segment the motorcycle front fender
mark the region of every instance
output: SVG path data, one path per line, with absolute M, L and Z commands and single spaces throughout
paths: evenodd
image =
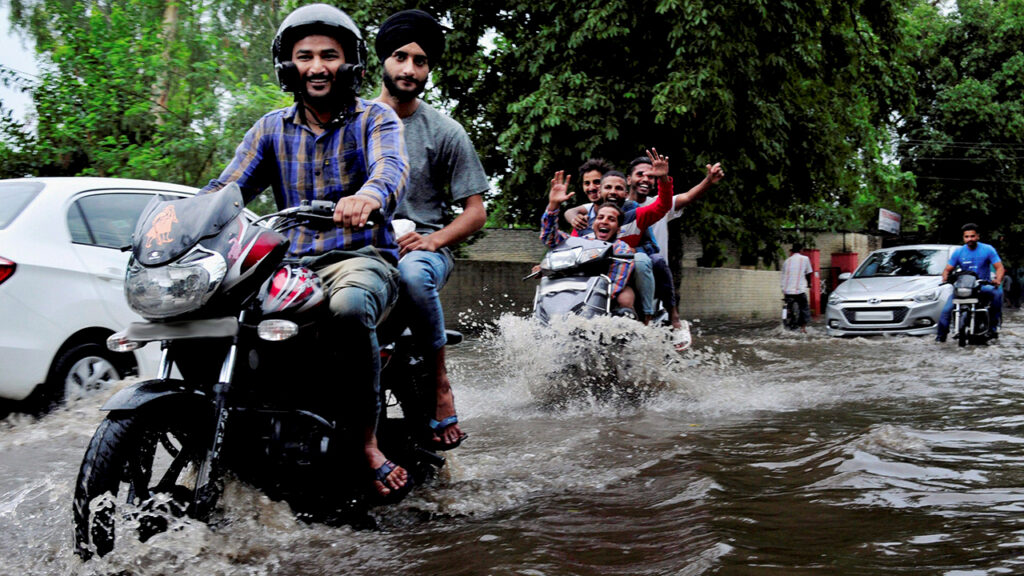
M 138 382 L 116 392 L 100 409 L 106 411 L 122 410 L 127 411 L 133 411 L 156 402 L 165 402 L 172 399 L 184 399 L 188 402 L 193 403 L 207 404 L 211 401 L 207 394 L 182 380 L 174 379 L 157 379 Z

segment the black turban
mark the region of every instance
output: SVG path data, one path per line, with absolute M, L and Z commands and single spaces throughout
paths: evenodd
M 421 10 L 412 9 L 398 12 L 387 18 L 381 26 L 376 38 L 375 47 L 378 58 L 382 62 L 392 55 L 395 50 L 410 43 L 417 43 L 426 54 L 429 66 L 433 66 L 442 56 L 445 46 L 445 40 L 443 31 L 439 23 L 429 14 Z

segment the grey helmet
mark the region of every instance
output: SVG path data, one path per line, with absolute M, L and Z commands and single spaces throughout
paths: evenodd
M 350 88 L 353 96 L 359 91 L 367 58 L 367 48 L 360 31 L 355 23 L 346 13 L 335 7 L 325 4 L 312 4 L 298 8 L 289 14 L 281 24 L 273 40 L 272 49 L 273 62 L 279 83 L 284 91 L 300 94 L 302 90 L 302 83 L 291 60 L 292 48 L 297 41 L 309 35 L 319 34 L 335 38 L 342 46 L 346 63 L 338 73 L 338 85 L 343 88 Z

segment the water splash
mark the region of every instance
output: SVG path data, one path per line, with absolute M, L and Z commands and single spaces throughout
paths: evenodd
M 488 336 L 507 386 L 526 394 L 547 409 L 592 409 L 596 406 L 634 407 L 681 382 L 679 369 L 686 360 L 672 347 L 671 334 L 667 328 L 647 326 L 624 318 L 602 317 L 587 319 L 574 316 L 554 320 L 547 327 L 529 319 L 506 314 L 499 318 L 496 329 Z

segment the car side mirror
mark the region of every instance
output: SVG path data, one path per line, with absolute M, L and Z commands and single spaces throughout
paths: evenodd
M 852 277 L 852 274 L 849 272 L 843 272 L 838 276 L 838 280 L 842 281 L 846 281 Z

